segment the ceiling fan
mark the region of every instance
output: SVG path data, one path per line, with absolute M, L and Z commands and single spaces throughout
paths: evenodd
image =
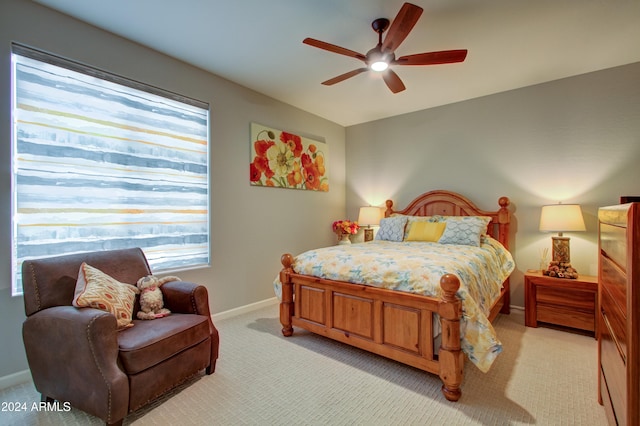
M 305 38 L 302 43 L 335 53 L 355 58 L 364 62 L 366 66 L 348 72 L 322 82 L 323 85 L 332 85 L 367 71 L 371 70 L 382 73 L 382 78 L 390 90 L 395 94 L 406 89 L 399 76 L 389 67 L 395 65 L 431 65 L 461 62 L 465 60 L 467 53 L 466 49 L 431 52 L 402 56 L 396 59 L 394 52 L 405 39 L 413 28 L 423 12 L 422 8 L 410 3 L 404 3 L 391 25 L 389 20 L 385 18 L 378 18 L 372 22 L 372 29 L 378 33 L 378 44 L 365 55 L 339 46 L 311 38 Z M 389 29 L 383 42 L 382 34 Z

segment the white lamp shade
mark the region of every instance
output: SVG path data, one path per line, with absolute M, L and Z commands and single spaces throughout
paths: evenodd
M 370 206 L 365 207 L 361 207 L 359 211 L 358 222 L 359 225 L 364 226 L 379 225 L 382 214 L 382 209 L 378 207 Z
M 576 204 L 557 204 L 553 205 L 547 205 L 542 207 L 539 229 L 544 232 L 560 232 L 585 231 L 586 229 L 580 205 Z

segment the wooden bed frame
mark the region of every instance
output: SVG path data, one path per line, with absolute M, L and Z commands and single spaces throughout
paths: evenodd
M 284 254 L 281 259 L 283 267 L 279 275 L 282 286 L 282 300 L 280 304 L 280 318 L 283 336 L 291 336 L 295 326 L 438 375 L 443 382 L 442 391 L 447 400 L 456 401 L 460 398 L 464 363 L 460 340 L 460 322 L 462 311 L 462 302 L 455 296 L 460 284 L 456 275 L 446 274 L 439 280 L 444 293 L 441 299 L 369 286 L 319 278 L 295 273 L 292 268 L 294 257 L 290 254 Z M 508 249 L 510 214 L 508 197 L 501 197 L 498 202 L 500 207 L 498 211 L 485 211 L 480 209 L 463 196 L 449 191 L 437 190 L 421 194 L 403 210 L 395 211 L 391 200 L 387 200 L 385 217 L 395 213 L 417 216 L 446 215 L 453 216 L 488 216 L 492 218 L 487 233 L 499 241 Z M 509 282 L 508 277 L 503 284 L 501 295 L 492 308 L 489 318 L 492 322 L 499 312 L 508 314 L 510 301 Z M 437 312 L 441 323 L 441 344 L 439 350 L 434 350 L 433 319 Z

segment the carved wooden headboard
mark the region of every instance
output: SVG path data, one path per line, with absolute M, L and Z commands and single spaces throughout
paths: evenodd
M 393 203 L 390 199 L 386 201 L 386 205 L 385 218 L 393 214 L 401 214 L 415 216 L 430 216 L 434 215 L 453 216 L 486 216 L 491 217 L 491 221 L 488 226 L 487 234 L 499 241 L 504 247 L 508 249 L 509 235 L 510 213 L 508 209 L 510 202 L 509 197 L 500 197 L 498 201 L 500 208 L 496 211 L 487 211 L 479 209 L 476 205 L 463 196 L 454 192 L 442 190 L 434 190 L 425 193 L 419 196 L 415 199 L 403 210 L 393 210 Z

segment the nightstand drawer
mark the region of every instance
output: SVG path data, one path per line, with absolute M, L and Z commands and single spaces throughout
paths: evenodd
M 575 308 L 579 310 L 590 311 L 592 316 L 595 311 L 596 303 L 596 297 L 595 292 L 590 292 L 568 289 L 560 287 L 556 287 L 546 286 L 548 287 L 539 286 L 536 291 L 536 299 L 537 303 L 542 304 L 553 305 L 564 308 Z
M 595 321 L 593 308 L 592 310 L 587 310 L 573 309 L 566 307 L 554 305 L 549 305 L 542 303 L 537 303 L 537 321 L 591 331 L 595 331 Z

